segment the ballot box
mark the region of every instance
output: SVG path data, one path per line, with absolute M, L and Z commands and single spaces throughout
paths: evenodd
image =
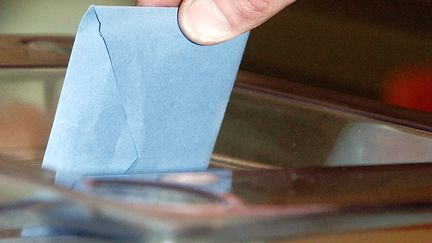
M 221 241 L 225 242 L 264 241 L 284 242 L 343 241 L 359 239 L 390 239 L 402 235 L 408 240 L 422 239 L 432 231 L 432 114 L 394 107 L 378 102 L 241 70 L 238 74 L 208 170 L 124 175 L 97 175 L 93 176 L 65 175 L 71 182 L 68 186 L 56 184 L 54 173 L 40 168 L 54 116 L 73 40 L 69 38 L 25 36 L 0 37 L 0 46 L 4 52 L 0 60 L 0 239 L 18 242 L 92 242 L 96 241 L 111 242 L 184 242 Z

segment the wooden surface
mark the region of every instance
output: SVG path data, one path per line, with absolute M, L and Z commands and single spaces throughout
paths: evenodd
M 314 236 L 288 241 L 282 241 L 280 242 L 293 243 L 348 243 L 404 243 L 412 242 L 419 243 L 428 243 L 432 242 L 432 225 L 424 225 L 424 226 L 405 228 L 400 228 L 384 230 L 370 231 L 355 232 L 347 233 L 333 234 L 322 236 Z
M 17 36 L 11 35 L 0 35 L 0 68 L 9 67 L 65 67 L 68 62 L 69 56 L 73 41 L 73 38 L 67 37 Z

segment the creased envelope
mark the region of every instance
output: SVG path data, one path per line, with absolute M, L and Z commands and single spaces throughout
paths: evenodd
M 233 40 L 214 46 L 201 46 L 188 41 L 180 31 L 177 21 L 177 8 L 102 7 L 93 5 L 88 10 L 82 20 L 77 33 L 46 152 L 43 163 L 43 167 L 63 173 L 96 174 L 112 174 L 202 170 L 207 167 L 222 120 L 247 39 L 248 33 Z

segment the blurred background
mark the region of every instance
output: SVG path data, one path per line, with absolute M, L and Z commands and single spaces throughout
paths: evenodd
M 337 0 L 298 0 L 264 25 L 253 31 L 245 55 L 241 68 L 250 71 L 355 95 L 427 112 L 432 111 L 432 80 L 432 0 L 409 0 L 375 1 L 353 0 L 349 1 Z M 73 1 L 39 0 L 30 1 L 22 0 L 0 0 L 0 34 L 24 34 L 74 36 L 76 30 L 82 15 L 90 4 L 109 5 L 134 5 L 134 0 L 77 0 Z
M 376 1 L 354 0 L 298 0 L 268 22 L 252 31 L 241 66 L 242 70 L 260 75 L 263 80 L 277 79 L 276 83 L 283 83 L 295 94 L 301 84 L 337 92 L 333 93 L 347 109 L 350 98 L 343 95 L 348 94 L 414 110 L 421 111 L 409 117 L 421 117 L 429 125 L 432 108 L 432 0 L 384 0 Z M 402 131 L 397 127 L 364 117 L 354 117 L 350 114 L 327 109 L 323 106 L 312 106 L 319 101 L 319 92 L 312 96 L 309 105 L 299 104 L 294 100 L 282 100 L 256 93 L 244 93 L 234 90 L 215 149 L 216 153 L 253 161 L 267 162 L 279 166 L 298 166 L 366 162 L 374 163 L 425 162 L 431 159 L 432 134 L 424 134 L 417 131 Z M 57 0 L 0 0 L 0 66 L 23 59 L 37 64 L 58 63 L 57 69 L 23 68 L 19 69 L 7 68 L 0 69 L 0 139 L 0 156 L 40 161 L 44 152 L 56 107 L 73 38 L 81 18 L 90 4 L 105 5 L 134 5 L 134 0 L 77 0 L 73 1 Z M 395 115 L 406 112 L 402 109 L 396 109 Z M 380 110 L 378 116 L 384 116 Z
M 354 217 L 370 227 L 376 224 L 401 223 L 409 225 L 413 222 L 404 217 L 398 205 L 407 205 L 407 211 L 430 223 L 430 190 L 429 167 L 432 159 L 432 0 L 299 0 L 263 25 L 252 31 L 237 80 L 237 84 L 232 93 L 212 158 L 212 166 L 233 169 L 289 169 L 274 181 L 272 175 L 258 171 L 257 176 L 241 177 L 243 182 L 253 182 L 244 189 L 233 183 L 233 193 L 255 199 L 257 189 L 262 191 L 262 198 L 279 203 L 293 203 L 297 206 L 305 200 L 317 205 L 314 197 L 351 202 L 371 210 L 372 217 L 355 210 Z M 0 191 L 7 196 L 1 207 L 5 213 L 9 205 L 8 196 L 20 192 L 18 183 L 12 186 L 3 173 L 2 161 L 6 161 L 24 175 L 29 167 L 31 173 L 39 173 L 61 89 L 74 36 L 80 20 L 89 5 L 134 5 L 135 0 L 0 0 L 0 168 Z M 324 221 L 296 224 L 294 229 L 318 227 L 324 231 L 341 224 L 351 227 L 357 227 L 348 217 L 336 218 L 324 215 Z M 11 231 L 20 233 L 17 213 L 11 211 L 0 224 L 0 239 L 8 236 Z M 379 165 L 373 169 L 348 171 L 351 168 L 333 168 L 319 172 L 318 166 L 347 166 L 351 165 Z M 386 173 L 379 164 L 430 163 L 423 167 L 399 167 Z M 28 207 L 27 202 L 46 195 L 57 200 L 52 194 L 33 194 L 15 209 L 49 208 L 44 206 Z M 402 232 L 385 242 L 419 242 Z M 429 239 L 431 230 L 430 226 L 421 234 L 419 239 Z M 296 173 L 298 167 L 314 167 L 309 171 Z M 381 213 L 394 210 L 398 213 L 390 218 Z M 76 215 L 71 218 L 68 212 L 66 221 L 79 222 Z M 23 226 L 28 227 L 29 216 L 24 213 Z M 378 203 L 391 202 L 389 211 Z M 53 215 L 42 210 L 43 219 Z M 34 227 L 39 232 L 46 232 L 43 227 Z M 227 232 L 239 233 L 236 227 Z M 356 238 L 365 241 L 364 233 Z M 375 242 L 383 242 L 382 238 L 375 238 Z M 395 201 L 406 198 L 414 201 Z M 333 218 L 337 224 L 328 224 Z M 344 239 L 336 242 L 352 242 Z M 407 230 L 413 233 L 414 226 Z M 374 203 L 362 204 L 357 201 Z M 278 196 L 279 188 L 284 188 Z

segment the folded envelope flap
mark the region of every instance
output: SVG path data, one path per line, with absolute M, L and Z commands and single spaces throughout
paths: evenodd
M 93 7 L 90 7 L 81 21 L 74 44 L 51 133 L 43 163 L 44 168 L 65 172 L 70 172 L 88 174 L 99 174 L 122 173 L 128 169 L 136 160 L 137 154 L 128 126 L 121 99 L 112 68 L 111 62 L 103 39 L 99 32 L 100 25 Z

